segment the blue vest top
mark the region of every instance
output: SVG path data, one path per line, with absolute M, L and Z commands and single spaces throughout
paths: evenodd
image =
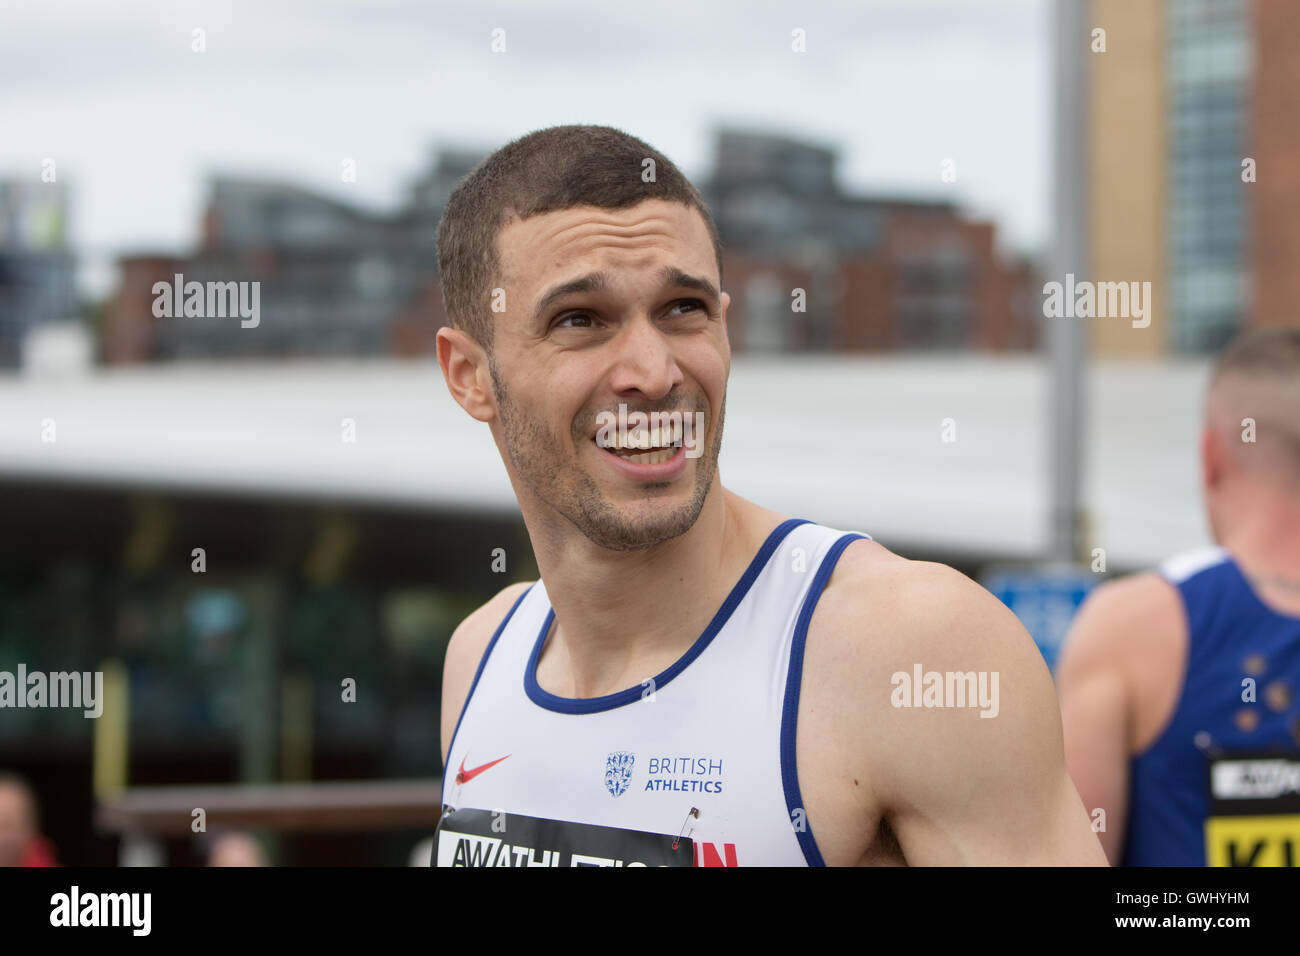
M 1131 760 L 1130 805 L 1123 865 L 1300 865 L 1300 642 L 1300 619 L 1279 614 L 1262 603 L 1227 550 L 1214 548 L 1175 557 L 1161 565 L 1158 571 L 1178 589 L 1187 613 L 1189 643 L 1186 668 L 1173 717 L 1151 746 Z

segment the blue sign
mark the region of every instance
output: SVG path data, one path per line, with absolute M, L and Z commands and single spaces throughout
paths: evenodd
M 1048 666 L 1054 673 L 1058 657 L 1073 618 L 1090 590 L 1103 580 L 1104 576 L 1075 568 L 1076 569 L 999 571 L 986 575 L 984 585 L 1016 615 L 1036 643 Z

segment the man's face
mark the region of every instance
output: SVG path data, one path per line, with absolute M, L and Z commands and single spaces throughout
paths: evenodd
M 523 504 L 564 516 L 596 545 L 615 550 L 639 550 L 685 533 L 697 519 L 716 473 L 730 361 L 724 318 L 729 299 L 721 287 L 713 246 L 701 214 L 683 204 L 651 199 L 623 211 L 580 207 L 510 222 L 497 236 L 506 309 L 496 315 L 491 368 L 498 414 L 491 428 Z M 636 457 L 600 446 L 596 438 L 622 403 L 628 413 L 678 412 L 693 423 L 702 411 L 704 432 L 693 436 L 698 458 L 679 448 Z

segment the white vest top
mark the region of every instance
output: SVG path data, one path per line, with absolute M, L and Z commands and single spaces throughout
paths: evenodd
M 436 866 L 824 865 L 802 803 L 796 769 L 796 725 L 805 637 L 815 606 L 842 551 L 852 540 L 869 538 L 790 518 L 774 529 L 705 631 L 679 660 L 659 674 L 621 692 L 596 698 L 572 699 L 549 694 L 535 682 L 537 661 L 555 616 L 542 581 L 536 582 L 518 599 L 488 644 L 452 737 L 442 783 L 443 813 L 432 858 Z

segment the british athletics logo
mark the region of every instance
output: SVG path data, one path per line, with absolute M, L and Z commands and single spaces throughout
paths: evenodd
M 643 789 L 647 791 L 665 792 L 722 793 L 722 759 L 707 757 L 649 757 L 647 770 L 648 778 Z
M 635 754 L 628 752 L 615 752 L 607 755 L 605 767 L 604 781 L 607 789 L 614 798 L 623 794 L 628 788 L 630 782 L 635 761 Z

